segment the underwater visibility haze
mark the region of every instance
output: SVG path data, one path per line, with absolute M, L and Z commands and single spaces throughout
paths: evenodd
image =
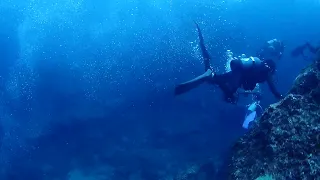
M 239 98 L 238 104 L 231 104 L 224 101 L 222 91 L 217 87 L 205 84 L 183 95 L 174 96 L 175 85 L 203 73 L 203 62 L 200 50 L 198 35 L 194 21 L 198 23 L 204 36 L 204 42 L 211 56 L 211 63 L 215 71 L 222 73 L 225 68 L 227 50 L 231 50 L 237 57 L 243 54 L 254 56 L 264 43 L 272 38 L 280 39 L 285 45 L 283 57 L 277 62 L 276 81 L 277 88 L 284 96 L 290 90 L 302 69 L 313 63 L 314 54 L 307 54 L 310 61 L 303 58 L 292 58 L 290 54 L 295 47 L 307 42 L 318 46 L 320 41 L 320 27 L 317 23 L 320 16 L 320 1 L 311 0 L 157 0 L 0 0 L 0 179 L 7 180 L 189 180 L 228 179 L 228 158 L 236 141 L 251 130 L 241 127 L 247 112 L 247 107 L 252 101 L 251 96 Z M 278 101 L 271 93 L 266 85 L 262 84 L 261 110 Z M 250 176 L 241 176 L 251 180 L 266 172 L 259 172 Z M 319 154 L 316 163 L 320 167 Z

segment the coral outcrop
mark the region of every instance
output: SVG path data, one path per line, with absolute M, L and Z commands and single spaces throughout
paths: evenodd
M 277 180 L 288 180 L 292 179 L 296 180 L 300 179 L 303 180 L 320 179 L 320 50 L 313 63 L 302 71 L 296 79 L 293 86 L 286 96 L 282 100 L 266 109 L 262 116 L 248 133 L 241 138 L 234 146 L 232 151 L 232 155 L 229 168 L 228 179 L 252 180 L 267 176 Z

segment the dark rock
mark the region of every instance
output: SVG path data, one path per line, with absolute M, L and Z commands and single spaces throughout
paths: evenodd
M 266 109 L 262 116 L 251 130 L 241 138 L 238 141 L 233 147 L 229 175 L 228 179 L 241 179 L 250 180 L 260 178 L 267 176 L 279 180 L 299 179 L 303 180 L 316 179 L 320 179 L 320 67 L 320 51 L 317 58 L 313 64 L 306 68 L 298 75 L 292 88 L 284 99 Z

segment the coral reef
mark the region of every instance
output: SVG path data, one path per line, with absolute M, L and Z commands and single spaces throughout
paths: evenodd
M 250 131 L 237 141 L 233 148 L 229 168 L 228 179 L 256 179 L 260 177 L 269 176 L 279 180 L 299 179 L 303 180 L 316 179 L 320 178 L 320 52 L 318 52 L 315 61 L 298 75 L 293 86 L 286 96 L 280 101 L 272 105 L 268 108 Z

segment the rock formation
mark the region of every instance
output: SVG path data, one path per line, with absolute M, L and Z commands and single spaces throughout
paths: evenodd
M 319 50 L 313 64 L 303 70 L 297 77 L 293 86 L 286 96 L 280 101 L 268 107 L 261 117 L 248 133 L 238 140 L 232 150 L 232 155 L 229 168 L 228 179 L 251 180 L 260 179 L 291 180 L 307 180 L 320 179 L 320 52 Z

